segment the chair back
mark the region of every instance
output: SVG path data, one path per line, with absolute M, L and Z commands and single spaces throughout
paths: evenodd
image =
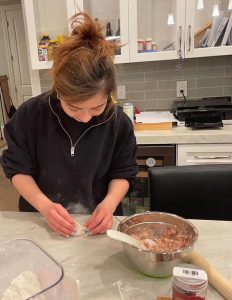
M 221 220 L 232 220 L 232 165 L 190 165 L 192 166 L 154 167 L 149 169 L 148 177 L 150 205 L 150 211 L 162 211 L 176 214 L 185 218 L 198 219 Z

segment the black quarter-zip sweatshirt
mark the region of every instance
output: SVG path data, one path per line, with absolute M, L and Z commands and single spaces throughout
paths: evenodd
M 9 148 L 3 152 L 2 161 L 4 171 L 7 177 L 11 179 L 15 174 L 24 174 L 31 175 L 43 193 L 51 200 L 61 204 L 72 213 L 91 213 L 99 203 L 103 200 L 107 193 L 109 182 L 113 179 L 126 179 L 130 184 L 131 191 L 137 171 L 136 160 L 136 141 L 132 124 L 130 120 L 123 112 L 121 108 L 117 107 L 91 119 L 88 123 L 81 123 L 68 116 L 62 109 L 58 99 L 47 93 L 38 96 L 27 101 L 20 106 L 16 113 L 5 126 L 4 132 Z M 19 206 L 19 211 L 37 211 L 20 195 Z M 121 214 L 120 204 L 115 213 Z

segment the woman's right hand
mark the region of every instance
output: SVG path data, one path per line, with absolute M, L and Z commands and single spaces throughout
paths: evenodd
M 51 229 L 57 233 L 63 236 L 68 237 L 74 233 L 75 233 L 76 228 L 74 220 L 71 217 L 67 210 L 60 204 L 51 202 L 52 203 L 47 204 L 45 210 L 44 208 L 42 212 L 41 210 L 41 214 L 45 217 L 46 221 Z

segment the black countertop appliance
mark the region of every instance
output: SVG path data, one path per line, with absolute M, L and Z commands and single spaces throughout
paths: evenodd
M 174 104 L 173 115 L 180 121 L 185 122 L 185 127 L 190 127 L 194 129 L 222 127 L 223 125 L 223 120 L 227 120 L 232 119 L 232 104 L 230 95 L 223 97 L 211 97 L 194 100 L 175 101 Z

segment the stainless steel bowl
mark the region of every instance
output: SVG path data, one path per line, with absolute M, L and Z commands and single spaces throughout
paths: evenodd
M 190 235 L 192 242 L 187 247 L 171 252 L 155 253 L 147 250 L 139 249 L 122 242 L 123 248 L 132 264 L 141 272 L 152 277 L 167 277 L 172 275 L 173 267 L 181 263 L 188 262 L 195 243 L 198 237 L 198 232 L 194 225 L 185 219 L 176 215 L 163 212 L 145 212 L 147 213 L 136 214 L 123 219 L 120 223 L 117 230 L 130 235 L 149 229 L 152 234 L 151 238 L 161 234 L 165 229 L 173 225 L 176 225 L 178 229 Z

